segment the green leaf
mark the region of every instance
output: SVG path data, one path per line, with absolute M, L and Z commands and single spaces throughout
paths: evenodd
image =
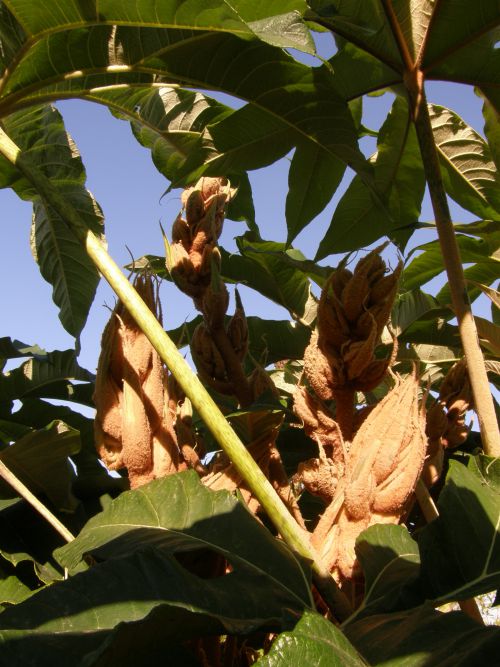
M 439 153 L 444 185 L 447 192 L 458 204 L 482 218 L 494 219 L 500 214 L 500 177 L 488 146 L 482 137 L 470 127 L 454 112 L 446 108 L 430 104 L 429 111 L 435 142 Z
M 298 622 L 292 631 L 282 633 L 274 641 L 268 654 L 254 663 L 259 667 L 288 667 L 292 665 L 316 665 L 320 667 L 361 667 L 367 664 L 361 657 L 339 629 L 317 613 L 306 611 Z
M 381 206 L 380 202 L 374 200 L 373 195 L 359 177 L 355 177 L 340 201 L 335 211 L 329 228 L 320 244 L 316 259 L 321 259 L 334 252 L 344 252 L 368 245 L 385 235 L 399 237 L 398 228 L 410 228 L 418 221 L 425 184 L 424 175 L 414 128 L 411 124 L 406 101 L 401 98 L 396 98 L 390 114 L 379 132 L 377 146 L 377 152 L 371 159 L 374 166 L 374 178 L 377 190 L 385 198 L 387 207 Z
M 500 169 L 500 126 L 498 122 L 498 113 L 487 99 L 484 99 L 483 107 L 482 110 L 485 121 L 484 128 L 485 135 L 487 139 L 491 154 L 497 168 L 497 170 Z
M 279 542 L 227 491 L 212 492 L 202 485 L 196 473 L 190 471 L 157 480 L 138 489 L 124 493 L 110 504 L 102 513 L 92 518 L 74 541 L 56 552 L 56 557 L 63 566 L 73 569 L 88 552 L 99 558 L 125 555 L 147 546 L 159 547 L 174 552 L 209 548 L 223 554 L 235 568 L 244 567 L 260 576 L 265 576 L 296 605 L 310 605 L 308 580 L 300 562 Z
M 448 4 L 435 14 L 423 66 L 430 78 L 460 82 L 478 87 L 483 95 L 491 102 L 498 112 L 500 108 L 500 97 L 498 93 L 500 55 L 496 47 L 500 35 L 497 4 L 488 0 L 481 0 L 476 3 L 470 3 L 465 0 L 458 0 L 458 2 Z
M 440 274 L 444 272 L 444 268 L 440 246 L 438 240 L 416 247 L 415 251 L 422 252 L 407 265 L 402 275 L 402 284 L 406 290 L 411 290 L 421 286 Z M 494 256 L 498 246 L 498 234 L 489 234 L 482 238 L 477 239 L 458 234 L 456 238 L 463 263 L 477 263 L 478 272 L 490 274 L 495 271 L 497 278 L 499 261 Z M 447 303 L 446 299 L 448 292 L 443 288 L 437 298 L 442 303 Z M 472 269 L 466 269 L 466 274 L 470 275 Z M 478 295 L 478 289 L 470 291 Z M 476 280 L 487 284 L 488 281 Z M 474 281 L 473 276 L 469 278 Z
M 328 74 L 297 62 L 282 50 L 256 40 L 245 41 L 225 32 L 220 24 L 210 24 L 211 32 L 199 31 L 203 22 L 191 2 L 182 26 L 159 29 L 162 19 L 155 16 L 152 23 L 145 23 L 138 13 L 142 8 L 147 15 L 149 5 L 138 4 L 136 28 L 132 16 L 122 21 L 116 31 L 103 24 L 72 30 L 48 29 L 48 33 L 40 33 L 24 58 L 19 58 L 5 83 L 4 100 L 0 99 L 0 115 L 22 100 L 24 104 L 58 99 L 62 96 L 85 97 L 94 89 L 112 86 L 129 86 L 156 82 L 163 77 L 169 85 L 178 84 L 224 92 L 248 101 L 252 106 L 235 111 L 230 118 L 221 121 L 221 127 L 211 126 L 210 131 L 218 151 L 217 142 L 222 142 L 226 150 L 237 151 L 239 145 L 252 145 L 252 138 L 240 133 L 248 126 L 270 151 L 272 147 L 261 134 L 267 128 L 296 142 L 307 140 L 319 145 L 326 153 L 339 158 L 370 179 L 366 164 L 357 144 L 356 128 L 346 103 L 338 94 Z M 249 162 L 255 167 L 255 152 L 248 151 Z M 255 118 L 260 118 L 262 124 L 255 125 Z M 231 130 L 238 127 L 237 137 Z M 263 152 L 264 164 L 269 160 Z M 244 150 L 238 154 L 244 159 Z
M 43 277 L 53 286 L 53 298 L 60 311 L 59 317 L 66 330 L 77 338 L 85 324 L 99 279 L 98 273 L 82 245 L 57 214 L 42 201 L 32 187 L 5 158 L 0 157 L 0 187 L 11 185 L 21 198 L 33 201 L 33 217 L 31 237 L 32 250 Z M 83 222 L 97 233 L 101 235 L 103 219 L 102 212 L 92 195 L 85 187 L 85 171 L 76 147 L 65 129 L 61 115 L 54 107 L 46 106 L 17 112 L 2 120 L 4 129 L 23 151 L 24 157 L 35 167 L 39 168 L 63 194 L 79 213 Z
M 68 380 L 72 379 L 88 383 L 93 381 L 94 377 L 91 373 L 78 365 L 74 350 L 69 349 L 64 351 L 53 351 L 40 358 L 32 358 L 23 363 L 20 367 L 0 376 L 0 401 L 9 401 L 29 396 L 40 396 L 61 398 L 89 403 L 89 394 L 88 384 L 74 385 Z
M 32 595 L 31 589 L 22 582 L 19 578 L 14 575 L 7 576 L 0 576 L 0 605 L 14 605 L 23 601 Z
M 452 600 L 459 600 L 485 593 L 500 587 L 500 553 L 498 535 L 500 523 L 500 462 L 483 456 L 468 458 L 469 466 L 450 460 L 450 470 L 438 502 L 439 518 L 425 527 L 418 536 L 422 566 L 418 586 L 424 596 L 440 604 Z
M 320 146 L 307 143 L 297 145 L 291 164 L 288 178 L 289 189 L 286 201 L 287 243 L 291 244 L 297 235 L 321 212 L 331 199 L 341 180 L 345 171 L 345 165 L 338 159 L 324 153 Z
M 397 296 L 391 313 L 391 325 L 396 335 L 398 336 L 423 315 L 442 308 L 434 297 L 418 289 L 410 291 L 405 292 Z
M 399 598 L 402 589 L 418 577 L 420 560 L 418 545 L 404 526 L 375 524 L 364 531 L 359 535 L 356 541 L 355 551 L 364 573 L 365 583 L 365 594 L 361 605 L 349 620 L 350 624 L 359 616 L 390 610 Z
M 464 667 L 482 664 L 494 664 L 497 659 L 500 636 L 500 629 L 481 625 L 461 612 L 440 613 L 427 604 L 417 609 L 396 613 L 369 616 L 346 626 L 345 631 L 348 638 L 370 664 L 376 667 L 384 665 L 403 665 L 407 667 Z
M 364 95 L 398 85 L 402 82 L 402 76 L 400 72 L 375 57 L 370 53 L 363 50 L 351 42 L 344 42 L 340 40 L 339 50 L 329 61 L 332 71 L 332 78 L 335 86 L 345 100 L 359 99 Z
M 9 337 L 0 337 L 0 358 L 5 359 L 10 359 L 30 356 L 35 357 L 45 357 L 47 353 L 37 345 L 30 346 L 17 340 L 13 340 Z
M 43 34 L 77 27 L 81 28 L 100 21 L 107 24 L 150 26 L 185 29 L 230 31 L 243 37 L 257 35 L 264 40 L 282 47 L 291 47 L 312 53 L 314 49 L 310 36 L 305 26 L 298 21 L 299 15 L 307 9 L 304 0 L 285 0 L 255 3 L 248 0 L 234 0 L 230 3 L 222 1 L 212 3 L 208 8 L 203 0 L 195 0 L 187 6 L 181 0 L 165 3 L 138 2 L 132 7 L 125 7 L 119 2 L 109 0 L 100 4 L 98 8 L 74 2 L 63 8 L 54 0 L 45 3 L 35 0 L 28 5 L 22 0 L 11 0 L 9 4 L 11 10 L 32 38 Z
M 121 664 L 151 664 L 151 652 L 168 654 L 168 647 L 198 636 L 249 632 L 261 628 L 275 631 L 282 628 L 283 607 L 300 610 L 300 601 L 289 595 L 271 579 L 255 571 L 242 560 L 230 574 L 209 578 L 202 578 L 184 568 L 175 557 L 161 549 L 143 548 L 127 557 L 113 559 L 96 566 L 63 582 L 50 586 L 25 602 L 4 611 L 0 616 L 0 641 L 2 645 L 2 659 L 12 664 L 35 662 L 40 665 L 63 664 L 67 665 L 96 664 L 95 659 L 108 652 L 112 653 L 125 641 L 130 651 Z
M 483 318 L 476 316 L 475 319 L 478 334 L 483 346 L 491 353 L 498 357 L 500 356 L 500 326 L 497 325 Z
M 313 321 L 316 315 L 316 304 L 311 292 L 310 282 L 304 272 L 295 268 L 286 258 L 291 257 L 298 259 L 305 259 L 299 251 L 287 248 L 285 244 L 269 241 L 256 241 L 247 236 L 243 236 L 236 239 L 241 256 L 222 252 L 222 274 L 226 280 L 247 285 L 289 311 L 293 319 L 308 325 Z
M 80 440 L 79 433 L 62 422 L 54 422 L 45 428 L 38 431 L 34 431 L 24 436 L 13 444 L 0 451 L 0 460 L 36 495 L 44 494 L 57 510 L 70 511 L 75 509 L 77 502 L 71 491 L 71 487 L 74 477 L 74 472 L 69 463 L 68 457 L 77 453 L 80 449 Z M 15 492 L 2 480 L 0 487 L 0 492 L 4 496 L 11 497 Z
M 309 5 L 318 18 L 321 25 L 325 25 L 342 38 L 362 46 L 365 51 L 373 55 L 379 60 L 398 71 L 402 68 L 401 56 L 382 8 L 377 0 L 367 0 L 363 2 L 344 2 L 340 0 L 310 0 Z M 306 18 L 315 19 L 314 13 Z

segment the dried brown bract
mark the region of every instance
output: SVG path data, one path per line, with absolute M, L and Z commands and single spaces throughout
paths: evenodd
M 313 543 L 328 566 L 341 581 L 349 580 L 356 575 L 354 546 L 356 538 L 362 530 L 375 523 L 398 523 L 416 486 L 421 473 L 426 453 L 426 442 L 423 420 L 418 402 L 418 379 L 414 374 L 397 380 L 395 386 L 366 417 L 345 455 L 345 475 L 337 482 L 335 494 L 320 520 L 313 534 Z
M 127 468 L 132 489 L 157 477 L 179 470 L 180 458 L 171 415 L 168 409 L 168 395 L 165 385 L 166 372 L 161 359 L 121 302 L 118 302 L 103 333 L 102 346 L 97 372 L 94 400 L 96 406 L 95 433 L 96 447 L 105 464 L 112 470 Z M 150 276 L 137 276 L 134 287 L 152 311 L 159 317 L 159 310 L 156 292 Z

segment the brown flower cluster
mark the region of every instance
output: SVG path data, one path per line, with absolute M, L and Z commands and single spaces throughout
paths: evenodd
M 453 365 L 441 384 L 438 398 L 427 412 L 426 421 L 426 432 L 429 444 L 429 450 L 423 477 L 426 484 L 430 487 L 439 479 L 442 470 L 444 455 L 444 449 L 453 449 L 464 443 L 470 431 L 465 422 L 466 412 L 473 407 L 473 397 L 465 359 L 462 359 Z
M 333 399 L 339 390 L 350 389 L 368 392 L 379 384 L 386 372 L 389 360 L 376 360 L 373 353 L 380 340 L 381 333 L 388 320 L 396 292 L 402 265 L 401 261 L 391 274 L 379 254 L 385 244 L 372 251 L 359 261 L 353 273 L 343 265 L 332 273 L 322 292 L 318 309 L 317 332 L 313 337 L 305 356 L 307 378 L 319 398 L 327 401 Z
M 396 292 L 402 264 L 398 264 L 394 272 L 389 273 L 380 253 L 386 243 L 372 251 L 358 263 L 353 273 L 343 263 L 331 275 L 323 288 L 318 308 L 317 330 L 313 334 L 304 355 L 304 373 L 316 397 L 307 396 L 304 389 L 295 399 L 295 411 L 302 420 L 311 437 L 324 439 L 324 428 L 312 428 L 311 409 L 318 421 L 325 420 L 318 401 L 336 401 L 336 419 L 345 440 L 351 440 L 354 434 L 355 418 L 353 402 L 356 391 L 370 391 L 378 385 L 385 375 L 392 359 L 376 359 L 375 353 L 382 331 L 388 320 Z
M 167 267 L 178 288 L 192 298 L 197 308 L 204 314 L 210 304 L 204 302 L 211 291 L 212 268 L 220 269 L 220 253 L 217 246 L 217 241 L 222 231 L 226 204 L 231 196 L 230 185 L 226 179 L 204 177 L 194 186 L 185 190 L 182 197 L 183 210 L 174 222 L 172 229 L 172 240 L 167 255 Z M 227 307 L 227 291 L 222 283 L 219 297 L 220 307 L 225 314 Z
M 325 563 L 341 581 L 350 580 L 356 573 L 356 560 L 354 547 L 357 536 L 370 525 L 377 523 L 398 523 L 405 512 L 408 500 L 414 491 L 422 470 L 427 446 L 422 415 L 419 408 L 418 395 L 419 381 L 413 373 L 404 379 L 396 378 L 396 385 L 375 407 L 364 421 L 349 448 L 345 448 L 345 460 L 337 475 L 338 481 L 332 498 L 314 531 L 312 540 Z
M 356 577 L 354 544 L 359 533 L 374 523 L 398 523 L 417 484 L 426 455 L 426 440 L 418 400 L 418 378 L 412 374 L 403 379 L 393 375 L 395 385 L 378 404 L 356 411 L 354 403 L 355 392 L 373 390 L 386 374 L 392 359 L 377 359 L 374 354 L 383 329 L 387 323 L 393 303 L 402 266 L 390 274 L 380 256 L 381 246 L 364 257 L 352 272 L 342 265 L 331 275 L 324 287 L 319 304 L 317 329 L 304 356 L 304 373 L 314 393 L 299 385 L 294 396 L 294 411 L 301 419 L 305 432 L 318 443 L 319 457 L 300 464 L 297 478 L 309 492 L 320 497 L 326 505 L 312 536 L 312 541 L 324 563 L 342 584 L 350 585 Z M 330 411 L 329 403 L 335 401 L 335 418 Z
M 103 334 L 94 395 L 96 414 L 94 425 L 96 447 L 102 460 L 110 470 L 127 469 L 132 489 L 151 480 L 177 471 L 186 467 L 185 458 L 194 468 L 199 460 L 194 451 L 195 444 L 192 439 L 183 437 L 180 449 L 177 433 L 183 426 L 182 415 L 177 414 L 185 399 L 176 392 L 175 385 L 167 380 L 167 372 L 159 356 L 120 300 L 114 309 Z M 155 315 L 160 319 L 157 295 L 151 276 L 138 276 L 134 284 L 137 291 Z

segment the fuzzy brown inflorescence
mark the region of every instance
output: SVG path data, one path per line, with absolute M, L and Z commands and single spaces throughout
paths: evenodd
M 335 574 L 340 581 L 350 580 L 356 576 L 356 558 L 354 550 L 355 541 L 360 532 L 375 523 L 399 523 L 420 476 L 426 454 L 427 443 L 424 430 L 424 423 L 418 400 L 419 379 L 414 374 L 402 379 L 397 377 L 395 386 L 376 406 L 364 421 L 345 455 L 345 459 L 339 475 L 339 480 L 332 499 L 321 518 L 313 534 L 313 541 L 325 563 Z
M 387 324 L 397 289 L 401 262 L 391 274 L 380 256 L 381 246 L 363 258 L 352 273 L 342 264 L 329 278 L 323 289 L 318 310 L 318 325 L 304 356 L 304 371 L 310 387 L 298 386 L 294 396 L 294 410 L 302 422 L 305 432 L 318 443 L 319 456 L 300 465 L 297 478 L 309 492 L 320 497 L 325 504 L 325 510 L 313 532 L 312 541 L 323 561 L 341 583 L 352 582 L 357 577 L 354 544 L 359 533 L 374 523 L 398 523 L 405 512 L 422 470 L 427 448 L 422 416 L 418 404 L 418 379 L 414 373 L 403 379 L 392 374 L 395 385 L 378 404 L 356 411 L 353 400 L 356 391 L 366 392 L 375 388 L 387 374 L 392 359 L 377 359 L 374 354 L 383 329 Z M 329 411 L 330 400 L 335 402 L 335 416 Z
M 427 458 L 423 476 L 425 483 L 429 487 L 436 483 L 440 477 L 442 472 L 445 449 L 453 449 L 463 444 L 467 438 L 469 429 L 465 422 L 466 412 L 473 408 L 473 396 L 465 359 L 461 359 L 451 367 L 441 384 L 438 398 L 428 410 L 426 417 L 426 431 L 429 445 Z
M 386 244 L 372 251 L 359 261 L 353 273 L 343 265 L 332 273 L 322 291 L 318 311 L 317 331 L 306 351 L 306 375 L 317 396 L 324 401 L 332 400 L 338 392 L 349 389 L 366 392 L 377 386 L 385 375 L 390 360 L 376 360 L 374 353 L 383 329 L 387 323 L 397 290 L 398 280 L 403 266 L 400 261 L 393 273 L 388 273 L 388 269 L 379 254 Z
M 98 365 L 94 401 L 96 406 L 95 431 L 96 448 L 103 461 L 110 470 L 127 469 L 132 489 L 151 480 L 177 471 L 185 466 L 178 444 L 174 424 L 176 417 L 171 405 L 167 388 L 167 375 L 166 370 L 158 354 L 119 300 L 103 332 L 101 352 Z M 159 318 L 157 294 L 151 277 L 139 275 L 134 284 L 137 291 L 155 315 Z

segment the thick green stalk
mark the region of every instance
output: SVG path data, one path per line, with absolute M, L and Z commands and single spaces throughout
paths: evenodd
M 299 527 L 282 502 L 272 486 L 208 393 L 153 314 L 109 255 L 103 244 L 82 222 L 78 213 L 51 183 L 41 171 L 25 160 L 20 149 L 0 127 L 0 153 L 13 163 L 34 186 L 43 200 L 57 212 L 84 245 L 90 257 L 152 344 L 200 415 L 203 420 L 262 506 L 286 543 L 299 554 L 312 562 L 316 585 L 338 619 L 343 620 L 350 614 L 351 609 L 346 597 L 338 588 L 330 574 L 323 566 L 310 544 L 308 533 Z

